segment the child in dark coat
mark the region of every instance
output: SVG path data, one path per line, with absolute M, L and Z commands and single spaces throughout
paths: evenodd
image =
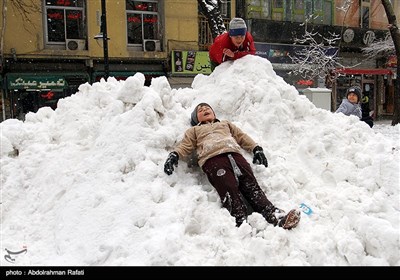
M 191 117 L 191 121 L 192 127 L 187 130 L 182 141 L 169 155 L 164 166 L 164 172 L 170 176 L 174 170 L 174 165 L 177 166 L 179 158 L 183 158 L 189 156 L 193 150 L 197 151 L 199 161 L 199 165 L 206 174 L 210 183 L 212 184 L 219 194 L 222 204 L 236 220 L 236 225 L 240 226 L 247 217 L 246 199 L 254 210 L 262 215 L 267 221 L 275 226 L 277 225 L 286 229 L 290 229 L 297 226 L 301 216 L 299 210 L 293 209 L 286 214 L 282 210 L 275 207 L 267 198 L 257 181 L 248 162 L 241 154 L 241 149 L 252 151 L 254 155 L 253 163 L 261 164 L 267 167 L 268 163 L 262 148 L 254 142 L 251 138 L 232 123 L 225 120 L 221 121 L 215 118 L 215 114 L 211 106 L 206 103 L 200 103 L 195 108 Z

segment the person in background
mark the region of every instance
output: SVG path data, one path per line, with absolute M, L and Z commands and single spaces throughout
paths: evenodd
M 226 120 L 219 121 L 216 117 L 214 111 L 208 103 L 200 103 L 194 109 L 191 115 L 191 128 L 187 129 L 181 142 L 169 155 L 164 165 L 164 171 L 167 175 L 171 175 L 180 158 L 187 158 L 195 149 L 198 159 L 198 163 L 210 182 L 219 194 L 222 204 L 236 220 L 236 225 L 240 226 L 247 217 L 248 213 L 246 202 L 257 212 L 265 218 L 267 222 L 285 229 L 294 228 L 299 222 L 301 215 L 299 209 L 292 209 L 286 214 L 271 203 L 257 182 L 250 165 L 241 154 L 241 148 L 254 154 L 253 163 L 268 166 L 268 162 L 261 147 L 251 138 L 231 122 Z
M 210 48 L 209 53 L 211 68 L 212 72 L 215 68 L 215 67 L 226 61 L 231 60 L 235 60 L 249 54 L 255 54 L 256 52 L 252 35 L 247 31 L 247 27 L 245 21 L 240 18 L 233 18 L 229 24 L 229 32 L 225 32 L 219 35 L 215 38 L 214 42 Z
M 361 101 L 361 104 L 362 116 L 361 120 L 365 122 L 372 128 L 373 126 L 374 125 L 372 116 L 370 115 L 369 100 L 369 93 L 367 92 L 363 92 L 363 97 Z
M 352 86 L 347 90 L 345 99 L 343 99 L 339 107 L 336 111 L 336 113 L 342 113 L 348 116 L 352 115 L 356 116 L 360 119 L 362 118 L 361 105 L 360 107 L 361 93 L 361 88 L 357 86 Z

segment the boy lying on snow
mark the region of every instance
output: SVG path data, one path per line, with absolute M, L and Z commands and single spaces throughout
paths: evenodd
M 267 198 L 265 194 L 260 187 L 249 164 L 241 154 L 241 148 L 254 153 L 253 163 L 261 164 L 268 168 L 268 163 L 263 151 L 262 147 L 258 146 L 251 138 L 232 123 L 225 120 L 221 121 L 215 118 L 215 114 L 211 106 L 206 103 L 200 103 L 195 108 L 191 116 L 191 121 L 192 127 L 187 130 L 182 141 L 168 157 L 164 166 L 164 171 L 167 175 L 171 175 L 174 170 L 174 165 L 177 166 L 179 158 L 188 157 L 195 148 L 198 156 L 200 166 L 207 176 L 209 181 L 217 191 L 224 206 L 236 220 L 236 225 L 240 226 L 247 217 L 247 209 L 244 199 L 246 199 L 254 210 L 262 215 L 267 221 L 275 226 L 279 226 L 288 229 L 294 228 L 300 220 L 300 211 L 295 209 L 290 210 L 285 216 L 284 211 L 275 207 Z

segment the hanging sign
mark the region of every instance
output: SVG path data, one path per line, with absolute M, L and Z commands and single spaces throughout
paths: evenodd
M 66 87 L 67 83 L 63 77 L 51 76 L 29 76 L 14 74 L 7 76 L 8 86 L 9 89 L 62 89 Z

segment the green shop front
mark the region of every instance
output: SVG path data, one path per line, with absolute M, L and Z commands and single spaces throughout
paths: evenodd
M 29 112 L 36 112 L 39 108 L 47 106 L 56 109 L 58 100 L 71 95 L 77 92 L 80 85 L 89 81 L 89 75 L 86 73 L 7 73 L 5 76 L 5 88 L 6 94 L 10 100 L 10 114 L 11 118 L 20 118 Z

